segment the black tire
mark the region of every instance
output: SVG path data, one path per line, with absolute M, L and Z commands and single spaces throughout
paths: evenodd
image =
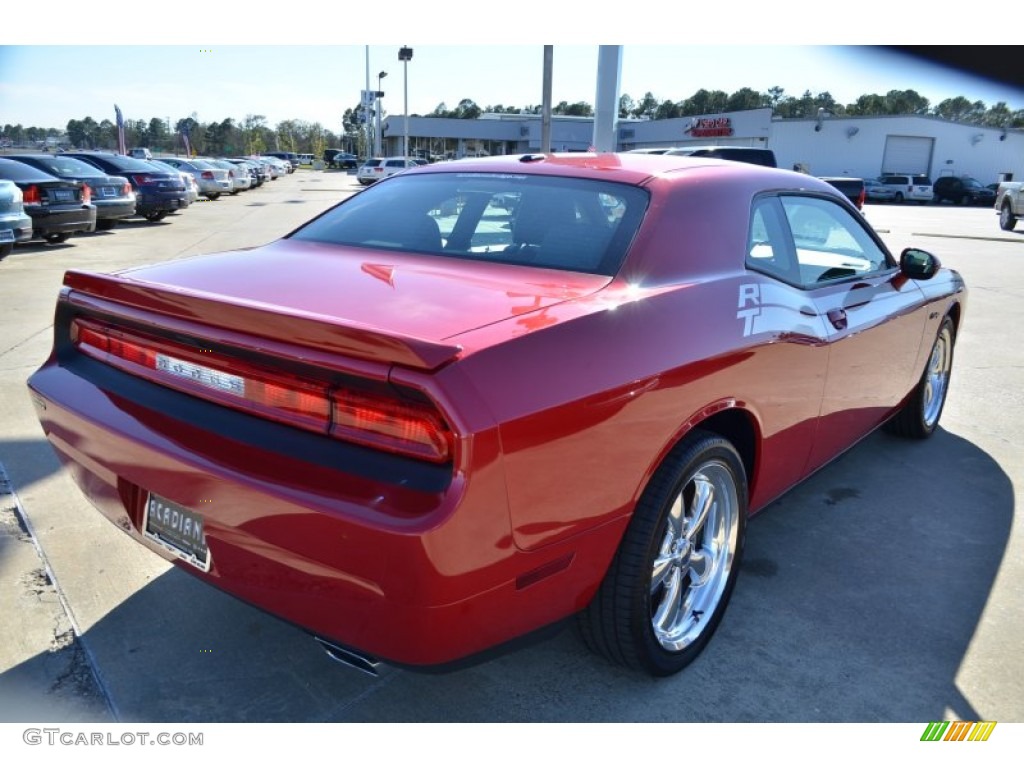
M 0 262 L 13 252 L 14 244 L 12 243 L 4 243 L 0 245 Z
M 60 244 L 65 242 L 69 238 L 69 233 L 50 233 L 44 237 L 45 241 L 50 244 Z
M 1005 231 L 1011 231 L 1015 228 L 1017 221 L 1017 217 L 1013 214 L 1012 205 L 1008 200 L 1003 202 L 1000 210 L 999 221 L 1000 228 Z
M 955 331 L 952 320 L 947 316 L 941 325 L 922 376 L 902 408 L 885 426 L 886 430 L 898 436 L 917 439 L 929 438 L 937 427 L 948 393 L 955 342 Z
M 699 655 L 717 628 L 735 585 L 743 549 L 747 512 L 747 482 L 743 462 L 731 443 L 718 435 L 696 429 L 675 447 L 655 473 L 639 501 L 616 554 L 593 601 L 578 617 L 577 623 L 587 647 L 617 664 L 632 667 L 660 677 L 676 674 Z
M 893 199 L 894 199 L 894 202 L 899 203 L 903 203 L 904 201 L 904 197 L 902 193 L 898 192 L 897 192 Z
M 164 219 L 168 214 L 168 212 L 162 210 L 160 211 L 155 211 L 145 214 L 146 221 L 154 222 L 158 222 Z
M 220 194 L 218 193 L 212 193 L 214 194 L 210 194 L 206 195 L 209 201 L 216 201 L 220 196 Z

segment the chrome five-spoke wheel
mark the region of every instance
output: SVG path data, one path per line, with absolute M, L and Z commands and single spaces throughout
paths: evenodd
M 660 548 L 654 560 L 650 580 L 650 609 L 652 630 L 660 646 L 669 651 L 680 651 L 692 644 L 701 634 L 709 618 L 721 600 L 732 570 L 739 528 L 739 506 L 735 479 L 728 466 L 717 460 L 701 465 L 689 478 L 672 503 L 667 514 Z
M 642 493 L 614 559 L 594 599 L 579 616 L 578 625 L 586 645 L 616 663 L 637 668 L 658 676 L 673 675 L 695 659 L 706 645 L 722 618 L 737 576 L 742 553 L 747 512 L 747 485 L 745 464 L 734 446 L 725 437 L 695 429 L 668 454 Z
M 921 439 L 929 437 L 936 430 L 948 394 L 955 342 L 955 328 L 951 317 L 945 317 L 936 336 L 926 367 L 918 383 L 901 408 L 885 426 L 888 431 L 901 436 Z

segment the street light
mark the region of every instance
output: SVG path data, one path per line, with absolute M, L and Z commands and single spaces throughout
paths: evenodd
M 376 92 L 376 123 L 375 146 L 375 155 L 380 156 L 382 152 L 381 117 L 381 98 L 385 95 L 381 89 L 381 80 L 389 74 L 384 71 L 378 72 L 378 88 Z
M 404 110 L 404 130 L 403 134 L 404 138 L 404 148 L 403 157 L 408 158 L 409 130 L 408 103 L 408 93 L 407 70 L 408 61 L 412 60 L 413 54 L 413 49 L 403 46 L 399 51 L 398 56 L 398 60 L 403 62 Z

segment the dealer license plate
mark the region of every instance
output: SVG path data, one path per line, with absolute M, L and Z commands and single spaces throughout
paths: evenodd
M 143 530 L 145 537 L 157 543 L 165 549 L 203 571 L 210 571 L 210 552 L 205 538 L 204 519 L 200 514 L 154 494 L 150 493 L 147 500 Z
M 0 229 L 0 243 L 11 243 L 15 242 L 15 237 L 13 229 Z

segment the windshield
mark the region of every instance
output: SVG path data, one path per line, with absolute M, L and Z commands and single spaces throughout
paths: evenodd
M 647 206 L 647 192 L 636 187 L 593 180 L 541 176 L 446 172 L 394 176 L 345 201 L 291 235 L 292 239 L 389 250 L 399 250 L 499 263 L 526 265 L 609 275 L 617 272 Z

